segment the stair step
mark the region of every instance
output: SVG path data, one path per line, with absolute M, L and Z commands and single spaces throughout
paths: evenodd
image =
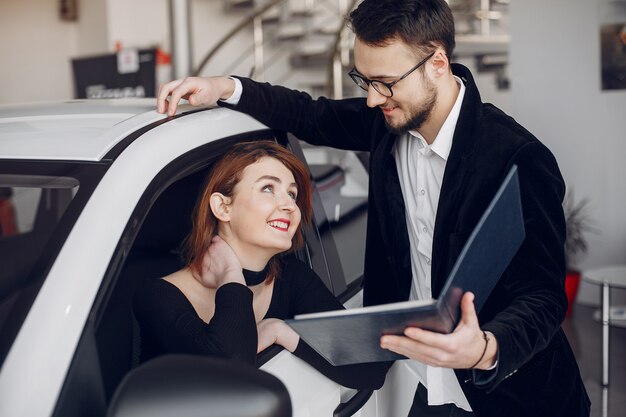
M 277 32 L 276 38 L 280 40 L 289 40 L 300 39 L 306 35 L 306 28 L 304 24 L 295 22 L 285 23 L 281 25 Z
M 323 25 L 320 25 L 314 28 L 315 33 L 322 35 L 329 35 L 334 36 L 339 30 L 342 24 L 342 22 L 339 23 L 335 22 L 331 22 Z
M 302 18 L 311 17 L 315 15 L 315 11 L 305 2 L 299 2 L 299 4 L 294 2 L 290 2 L 289 7 L 289 15 L 293 17 L 297 17 Z
M 330 53 L 330 43 L 319 41 L 311 41 L 309 42 L 302 42 L 298 47 L 291 55 L 289 60 L 292 67 L 297 68 L 316 66 L 323 66 L 328 64 Z
M 282 13 L 279 7 L 274 7 L 265 12 L 262 16 L 262 23 L 265 24 L 272 24 L 277 23 L 280 21 Z
M 255 3 L 254 0 L 227 0 L 226 3 L 226 7 L 229 9 L 248 9 L 254 7 Z

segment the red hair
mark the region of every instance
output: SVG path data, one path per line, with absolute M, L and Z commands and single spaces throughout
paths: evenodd
M 219 221 L 214 215 L 210 207 L 210 198 L 213 193 L 218 192 L 228 197 L 233 197 L 235 188 L 240 181 L 245 168 L 266 157 L 273 158 L 279 161 L 289 169 L 293 175 L 298 189 L 296 203 L 301 213 L 301 221 L 293 238 L 290 252 L 304 244 L 302 225 L 309 225 L 312 219 L 311 186 L 311 181 L 305 164 L 291 152 L 282 146 L 270 140 L 239 143 L 233 146 L 212 168 L 208 176 L 207 182 L 194 210 L 192 231 L 185 241 L 184 251 L 186 266 L 190 268 L 193 273 L 200 275 L 202 270 L 203 256 L 210 244 L 212 238 L 217 234 Z M 280 264 L 278 255 L 270 258 L 270 267 L 267 278 L 276 278 L 280 272 Z

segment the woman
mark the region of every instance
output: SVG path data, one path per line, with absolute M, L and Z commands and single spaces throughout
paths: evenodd
M 301 223 L 310 224 L 312 215 L 310 178 L 303 163 L 286 149 L 271 141 L 258 141 L 235 145 L 212 169 L 207 183 L 194 212 L 192 231 L 186 242 L 186 267 L 164 278 L 153 280 L 134 296 L 134 310 L 141 327 L 142 347 L 142 361 L 166 353 L 191 353 L 238 359 L 254 364 L 257 353 L 273 344 L 278 344 L 309 363 L 330 378 L 347 387 L 378 389 L 383 383 L 388 364 L 382 363 L 333 367 L 304 342 L 283 320 L 299 314 L 339 309 L 343 307 L 312 270 L 294 258 L 282 256 L 303 244 Z

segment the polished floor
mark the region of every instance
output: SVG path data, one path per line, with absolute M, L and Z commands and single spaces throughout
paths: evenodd
M 572 316 L 564 321 L 562 326 L 576 355 L 580 369 L 587 391 L 592 403 L 591 412 L 591 417 L 626 417 L 626 328 L 610 326 L 609 370 L 609 386 L 604 391 L 601 385 L 602 371 L 602 325 L 593 319 L 593 313 L 597 308 L 576 304 Z

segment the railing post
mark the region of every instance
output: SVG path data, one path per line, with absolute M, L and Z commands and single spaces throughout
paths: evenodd
M 173 62 L 173 68 L 174 78 L 179 79 L 187 76 L 191 74 L 191 43 L 189 9 L 189 0 L 169 0 L 170 12 L 170 27 Z
M 262 17 L 263 16 L 259 15 L 254 18 L 253 22 L 254 46 L 254 66 L 255 64 L 254 78 L 258 81 L 265 81 L 264 68 L 264 55 L 263 38 Z
M 333 99 L 343 99 L 343 84 L 342 80 L 343 74 L 342 76 L 343 67 L 341 63 L 340 57 L 338 53 L 335 53 L 333 60 Z
M 349 64 L 349 48 L 346 44 L 345 30 L 342 28 L 339 33 L 339 50 L 333 51 L 333 99 L 343 99 L 343 70 L 344 66 Z M 347 0 L 338 0 L 338 7 L 339 15 L 342 17 L 346 15 L 348 11 L 348 4 Z
M 490 20 L 491 16 L 490 11 L 490 0 L 481 0 L 481 9 L 479 15 L 480 20 L 481 24 L 481 35 L 486 36 L 490 35 Z

